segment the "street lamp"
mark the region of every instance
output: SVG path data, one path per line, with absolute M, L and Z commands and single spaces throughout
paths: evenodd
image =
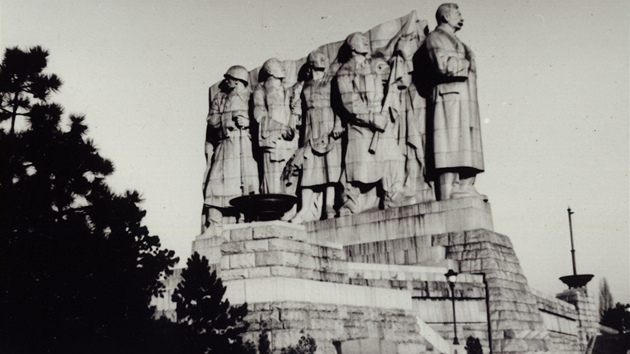
M 486 312 L 487 330 L 489 350 L 489 354 L 493 354 L 492 339 L 491 317 L 490 314 L 490 299 L 489 288 L 488 283 L 485 272 L 481 272 L 472 274 L 481 275 L 485 290 L 485 298 Z
M 453 321 L 454 337 L 453 344 L 455 345 L 459 345 L 459 342 L 457 336 L 456 320 L 455 303 L 455 295 L 454 291 L 455 283 L 456 282 L 458 273 L 454 271 L 450 268 L 446 274 L 444 274 L 446 278 L 451 291 L 452 297 L 451 295 L 453 314 Z
M 571 251 L 573 271 L 573 275 L 571 275 L 560 277 L 560 280 L 571 288 L 581 288 L 586 286 L 589 281 L 593 278 L 593 274 L 577 274 L 576 267 L 575 252 L 573 238 L 572 226 L 572 222 L 571 215 L 575 213 L 569 207 L 567 210 L 568 214 L 570 233 L 571 247 Z

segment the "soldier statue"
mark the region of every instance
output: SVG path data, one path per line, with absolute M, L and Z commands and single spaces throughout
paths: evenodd
M 259 181 L 257 165 L 253 155 L 252 138 L 250 131 L 249 103 L 250 93 L 248 86 L 248 72 L 244 67 L 236 65 L 229 68 L 224 76 L 224 80 L 220 86 L 222 90 L 213 97 L 207 119 L 207 150 L 211 147 L 213 153 L 208 155 L 208 166 L 204 189 L 204 228 L 211 226 L 221 226 L 224 216 L 231 217 L 229 200 L 242 195 L 255 194 L 259 192 Z

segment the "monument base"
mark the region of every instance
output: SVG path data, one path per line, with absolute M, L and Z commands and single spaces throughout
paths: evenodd
M 430 202 L 382 210 L 369 211 L 337 218 L 310 222 L 305 224 L 310 240 L 317 242 L 325 241 L 348 245 L 377 241 L 389 240 L 404 237 L 435 234 L 482 229 L 493 231 L 493 224 L 490 204 L 478 198 L 463 198 L 443 201 Z
M 479 338 L 485 352 L 506 353 L 543 352 L 580 353 L 580 316 L 573 305 L 535 292 L 530 289 L 508 237 L 492 231 L 490 205 L 478 199 L 467 198 L 375 211 L 300 225 L 277 221 L 228 225 L 197 237 L 192 249 L 208 258 L 227 286 L 226 296 L 234 304 L 247 302 L 251 311 L 247 318 L 252 325 L 246 337 L 255 341 L 264 327 L 268 329 L 274 350 L 296 343 L 302 335 L 309 334 L 317 341 L 318 353 L 337 353 L 339 347 L 351 352 L 370 346 L 394 353 L 416 353 L 420 352 L 451 353 L 462 348 L 453 346 L 453 329 L 451 299 L 455 299 L 457 337 L 463 344 L 468 336 Z M 449 268 L 459 272 L 453 294 L 450 290 L 444 275 Z

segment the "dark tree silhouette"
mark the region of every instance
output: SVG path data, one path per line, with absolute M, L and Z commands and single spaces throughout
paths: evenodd
M 465 348 L 467 354 L 483 354 L 483 352 L 481 344 L 479 339 L 472 336 L 470 336 L 466 339 L 466 343 Z
M 188 341 L 193 347 L 189 349 L 191 353 L 244 353 L 253 351 L 253 343 L 243 343 L 241 335 L 248 330 L 249 325 L 244 319 L 248 312 L 246 303 L 240 306 L 231 306 L 227 299 L 223 299 L 226 289 L 221 280 L 217 276 L 215 271 L 211 271 L 208 260 L 195 252 L 187 261 L 187 266 L 181 273 L 181 280 L 173 294 L 172 299 L 177 305 L 176 310 L 178 321 L 190 327 L 191 331 L 191 336 Z
M 630 304 L 625 304 L 617 303 L 614 308 L 610 308 L 603 313 L 601 324 L 617 330 L 618 330 L 620 334 L 630 332 L 630 312 L 627 310 L 630 309 Z
M 10 130 L 10 134 L 14 133 L 16 120 L 18 116 L 29 116 L 29 113 L 33 107 L 33 101 L 37 101 L 41 103 L 45 103 L 50 93 L 58 91 L 62 83 L 60 79 L 54 74 L 44 74 L 43 71 L 47 65 L 47 59 L 48 53 L 40 47 L 36 46 L 25 52 L 17 48 L 10 48 L 6 50 L 4 58 L 0 68 L 0 86 L 2 89 L 2 103 L 0 113 L 0 121 L 11 119 Z
M 314 354 L 317 349 L 316 340 L 307 334 L 303 335 L 295 346 L 291 345 L 288 347 L 282 348 L 281 351 L 282 354 Z
M 258 338 L 258 353 L 261 354 L 270 354 L 272 353 L 271 348 L 271 344 L 269 338 L 269 330 L 267 326 L 267 322 L 266 321 L 262 321 L 260 325 L 261 327 L 261 331 Z
M 605 312 L 609 309 L 614 307 L 614 303 L 612 295 L 609 286 L 605 277 L 600 280 L 599 293 L 599 311 L 600 321 L 603 319 Z
M 103 179 L 114 171 L 112 162 L 100 156 L 92 141 L 86 138 L 87 129 L 83 117 L 74 115 L 64 120 L 62 107 L 49 101 L 49 94 L 59 89 L 61 82 L 55 75 L 44 74 L 48 53 L 38 46 L 27 51 L 14 48 L 7 50 L 0 68 L 1 119 L 0 132 L 0 200 L 2 204 L 0 223 L 0 341 L 4 353 L 124 353 L 141 351 L 143 329 L 154 325 L 151 318 L 154 311 L 150 306 L 151 297 L 161 293 L 163 286 L 159 281 L 169 274 L 177 261 L 172 251 L 161 249 L 158 236 L 149 236 L 149 230 L 140 224 L 146 212 L 139 208 L 140 198 L 137 192 L 128 192 L 122 195 L 113 194 Z M 20 117 L 24 117 L 24 124 L 17 124 Z

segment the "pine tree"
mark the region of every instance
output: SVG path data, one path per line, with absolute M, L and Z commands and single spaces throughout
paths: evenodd
M 57 92 L 63 82 L 54 74 L 44 74 L 43 71 L 47 65 L 48 53 L 38 45 L 25 52 L 17 48 L 11 48 L 6 50 L 4 58 L 0 68 L 0 85 L 2 93 L 2 104 L 0 108 L 0 122 L 10 118 L 10 135 L 14 134 L 16 121 L 18 116 L 28 117 L 33 105 L 33 101 L 45 104 L 51 92 Z
M 103 179 L 113 172 L 113 163 L 100 156 L 93 142 L 86 138 L 87 127 L 82 116 L 73 115 L 64 120 L 62 107 L 49 101 L 49 94 L 58 90 L 62 82 L 54 75 L 44 74 L 48 53 L 38 46 L 27 51 L 14 48 L 7 50 L 0 68 L 1 120 L 11 124 L 0 125 L 0 198 L 2 205 L 0 230 L 0 343 L 6 352 L 77 353 L 139 352 L 142 339 L 139 334 L 145 326 L 151 326 L 153 310 L 150 306 L 151 297 L 160 294 L 163 288 L 160 280 L 169 274 L 177 261 L 172 251 L 161 249 L 158 236 L 149 236 L 149 231 L 140 223 L 146 213 L 137 206 L 141 201 L 137 192 L 128 192 L 122 195 L 113 194 Z M 23 124 L 17 124 L 20 117 L 24 118 Z
M 178 321 L 189 326 L 191 330 L 189 342 L 195 347 L 189 349 L 191 353 L 241 353 L 253 351 L 251 343 L 244 343 L 241 336 L 248 328 L 248 324 L 244 319 L 248 312 L 246 303 L 240 306 L 231 306 L 228 299 L 223 299 L 226 289 L 221 280 L 217 276 L 216 271 L 211 271 L 208 260 L 195 252 L 187 261 L 187 266 L 181 273 L 182 278 L 171 298 L 177 305 L 176 310 Z
M 613 308 L 614 304 L 613 298 L 608 285 L 607 280 L 604 276 L 600 281 L 599 292 L 599 309 L 600 321 L 602 321 L 605 313 L 608 309 Z

